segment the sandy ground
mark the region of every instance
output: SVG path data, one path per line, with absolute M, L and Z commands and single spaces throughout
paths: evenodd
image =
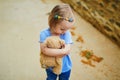
M 43 1 L 37 0 L 0 0 L 0 80 L 45 80 L 46 76 L 44 69 L 40 69 L 39 58 L 39 50 L 40 52 L 39 45 L 39 34 L 41 30 L 48 27 L 47 22 L 47 17 L 48 17 L 47 13 L 50 12 L 54 5 L 61 3 L 59 0 L 41 0 Z M 71 56 L 73 64 L 72 72 L 71 75 L 70 80 L 120 80 L 120 48 L 103 35 L 98 31 L 90 24 L 85 21 L 79 16 L 75 13 L 76 21 L 75 25 L 76 29 L 72 31 L 74 31 L 76 35 L 72 37 L 74 41 L 74 43 L 71 52 Z M 88 65 L 81 63 L 81 58 L 79 54 L 81 50 L 81 48 L 90 49 L 98 56 L 100 56 L 104 58 L 104 60 L 99 63 L 93 63 L 97 66 L 96 67 L 92 67 Z M 79 34 L 83 37 L 84 43 L 79 42 L 75 42 Z

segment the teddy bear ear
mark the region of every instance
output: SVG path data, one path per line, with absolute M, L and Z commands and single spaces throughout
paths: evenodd
M 65 43 L 64 40 L 60 40 L 59 42 L 61 46 L 61 48 L 64 48 L 65 47 Z

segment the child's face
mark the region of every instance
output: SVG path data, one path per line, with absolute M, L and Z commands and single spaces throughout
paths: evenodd
M 72 27 L 74 23 L 75 22 L 70 22 L 63 20 L 65 21 L 60 22 L 62 23 L 57 24 L 54 30 L 55 34 L 60 35 L 60 34 L 64 34 L 65 32 L 71 28 L 72 28 Z

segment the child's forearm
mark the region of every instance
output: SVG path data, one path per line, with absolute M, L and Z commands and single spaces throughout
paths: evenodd
M 54 56 L 61 57 L 66 55 L 70 53 L 70 45 L 65 45 L 65 48 L 61 49 L 54 49 L 45 47 L 42 51 L 43 51 L 43 53 L 49 56 Z
M 64 56 L 66 53 L 64 49 L 55 49 L 49 48 L 45 48 L 43 53 L 49 56 Z

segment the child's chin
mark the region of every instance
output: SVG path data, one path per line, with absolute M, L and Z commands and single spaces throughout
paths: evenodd
M 60 34 L 65 34 L 65 32 L 64 32 Z

